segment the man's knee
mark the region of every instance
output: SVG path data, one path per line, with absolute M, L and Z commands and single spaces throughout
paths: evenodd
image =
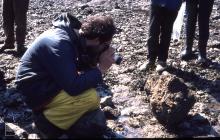
M 49 122 L 42 113 L 38 113 L 40 114 L 34 114 L 34 121 L 35 125 L 34 129 L 38 135 L 42 138 L 57 138 L 62 135 L 63 131 L 63 130 L 60 129 Z M 48 131 L 49 130 L 51 131 Z

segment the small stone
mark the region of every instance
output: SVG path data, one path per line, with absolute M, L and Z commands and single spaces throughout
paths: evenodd
M 140 128 L 141 126 L 140 127 L 140 122 L 138 120 L 134 119 L 130 119 L 129 121 L 129 125 L 134 128 Z
M 112 101 L 112 97 L 111 96 L 107 96 L 100 99 L 102 100 L 100 102 L 101 108 L 103 108 L 107 106 L 113 107 L 114 105 L 114 103 Z
M 27 139 L 29 135 L 27 135 L 29 134 L 25 131 L 21 133 L 19 137 L 22 139 Z
M 83 10 L 88 7 L 90 6 L 88 4 L 85 4 L 80 6 L 81 8 L 81 10 Z
M 118 118 L 120 115 L 119 111 L 115 109 L 110 108 L 112 107 L 107 106 L 102 109 L 102 110 L 104 113 L 107 119 L 113 119 L 113 120 Z
M 147 63 L 148 62 L 144 63 L 138 68 L 139 71 L 143 71 L 146 70 Z
M 185 61 L 181 61 L 180 66 L 181 64 L 181 67 L 185 68 L 187 66 L 187 62 Z
M 131 107 L 126 107 L 128 108 L 123 108 L 125 109 L 121 110 L 121 115 L 124 116 L 130 116 L 133 110 L 133 108 Z
M 40 139 L 40 137 L 36 134 L 32 133 L 34 134 L 29 134 L 28 137 L 28 139 Z
M 204 91 L 200 91 L 202 90 L 198 91 L 197 90 L 197 94 L 201 96 L 205 94 Z

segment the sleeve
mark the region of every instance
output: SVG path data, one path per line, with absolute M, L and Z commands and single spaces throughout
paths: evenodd
M 72 45 L 67 41 L 63 41 L 58 44 L 57 45 L 56 43 L 57 47 L 44 47 L 41 49 L 39 58 L 42 63 L 44 68 L 45 68 L 49 75 L 60 87 L 72 96 L 77 95 L 90 88 L 95 87 L 98 85 L 96 84 L 102 83 L 102 75 L 99 69 L 98 68 L 94 68 L 82 74 L 78 75 L 75 62 L 74 59 L 74 54 L 73 49 L 69 49 L 73 46 L 69 46 Z

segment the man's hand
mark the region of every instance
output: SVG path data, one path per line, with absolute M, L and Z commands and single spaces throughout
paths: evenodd
M 98 68 L 99 68 L 102 74 L 106 73 L 107 71 L 111 66 L 114 62 L 113 56 L 115 51 L 115 49 L 111 47 L 110 47 L 100 55 L 99 60 Z

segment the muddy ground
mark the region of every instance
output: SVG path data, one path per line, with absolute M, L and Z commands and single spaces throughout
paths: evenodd
M 194 59 L 187 62 L 180 59 L 179 54 L 183 46 L 184 37 L 183 33 L 179 41 L 172 41 L 170 46 L 168 63 L 171 67 L 169 72 L 183 79 L 188 88 L 192 90 L 196 98 L 196 103 L 190 111 L 188 118 L 177 127 L 175 132 L 171 132 L 164 128 L 156 119 L 153 115 L 150 107 L 149 100 L 151 96 L 144 87 L 146 79 L 156 72 L 143 70 L 147 60 L 147 52 L 146 45 L 148 33 L 149 11 L 149 0 L 69 0 L 30 0 L 30 4 L 28 14 L 28 23 L 26 41 L 27 48 L 32 43 L 34 39 L 44 31 L 51 27 L 51 20 L 62 12 L 69 12 L 82 20 L 87 16 L 99 13 L 113 16 L 117 27 L 117 32 L 112 43 L 118 47 L 118 52 L 124 56 L 121 65 L 113 65 L 109 71 L 104 77 L 106 85 L 102 85 L 98 89 L 104 100 L 105 96 L 113 102 L 114 106 L 105 108 L 108 118 L 108 127 L 115 133 L 106 134 L 106 137 L 150 138 L 185 137 L 219 137 L 220 135 L 220 50 L 220 0 L 215 0 L 210 22 L 210 37 L 207 49 L 208 56 L 212 61 L 211 67 L 202 67 L 197 65 Z M 20 58 L 14 55 L 15 52 L 10 50 L 0 54 L 0 68 L 5 74 L 5 80 L 7 84 L 7 91 L 0 91 L 0 137 L 4 138 L 13 137 L 14 133 L 17 138 L 39 138 L 34 131 L 30 128 L 32 123 L 32 113 L 23 101 L 23 97 L 13 89 L 14 85 L 15 75 L 18 64 Z M 4 37 L 2 26 L 2 17 L 0 17 L 0 37 Z M 195 51 L 197 51 L 198 30 L 196 30 L 196 34 L 194 46 Z M 8 134 L 5 125 L 13 129 L 14 132 Z M 0 8 L 3 6 L 0 3 Z M 4 134 L 13 136 L 6 136 Z

